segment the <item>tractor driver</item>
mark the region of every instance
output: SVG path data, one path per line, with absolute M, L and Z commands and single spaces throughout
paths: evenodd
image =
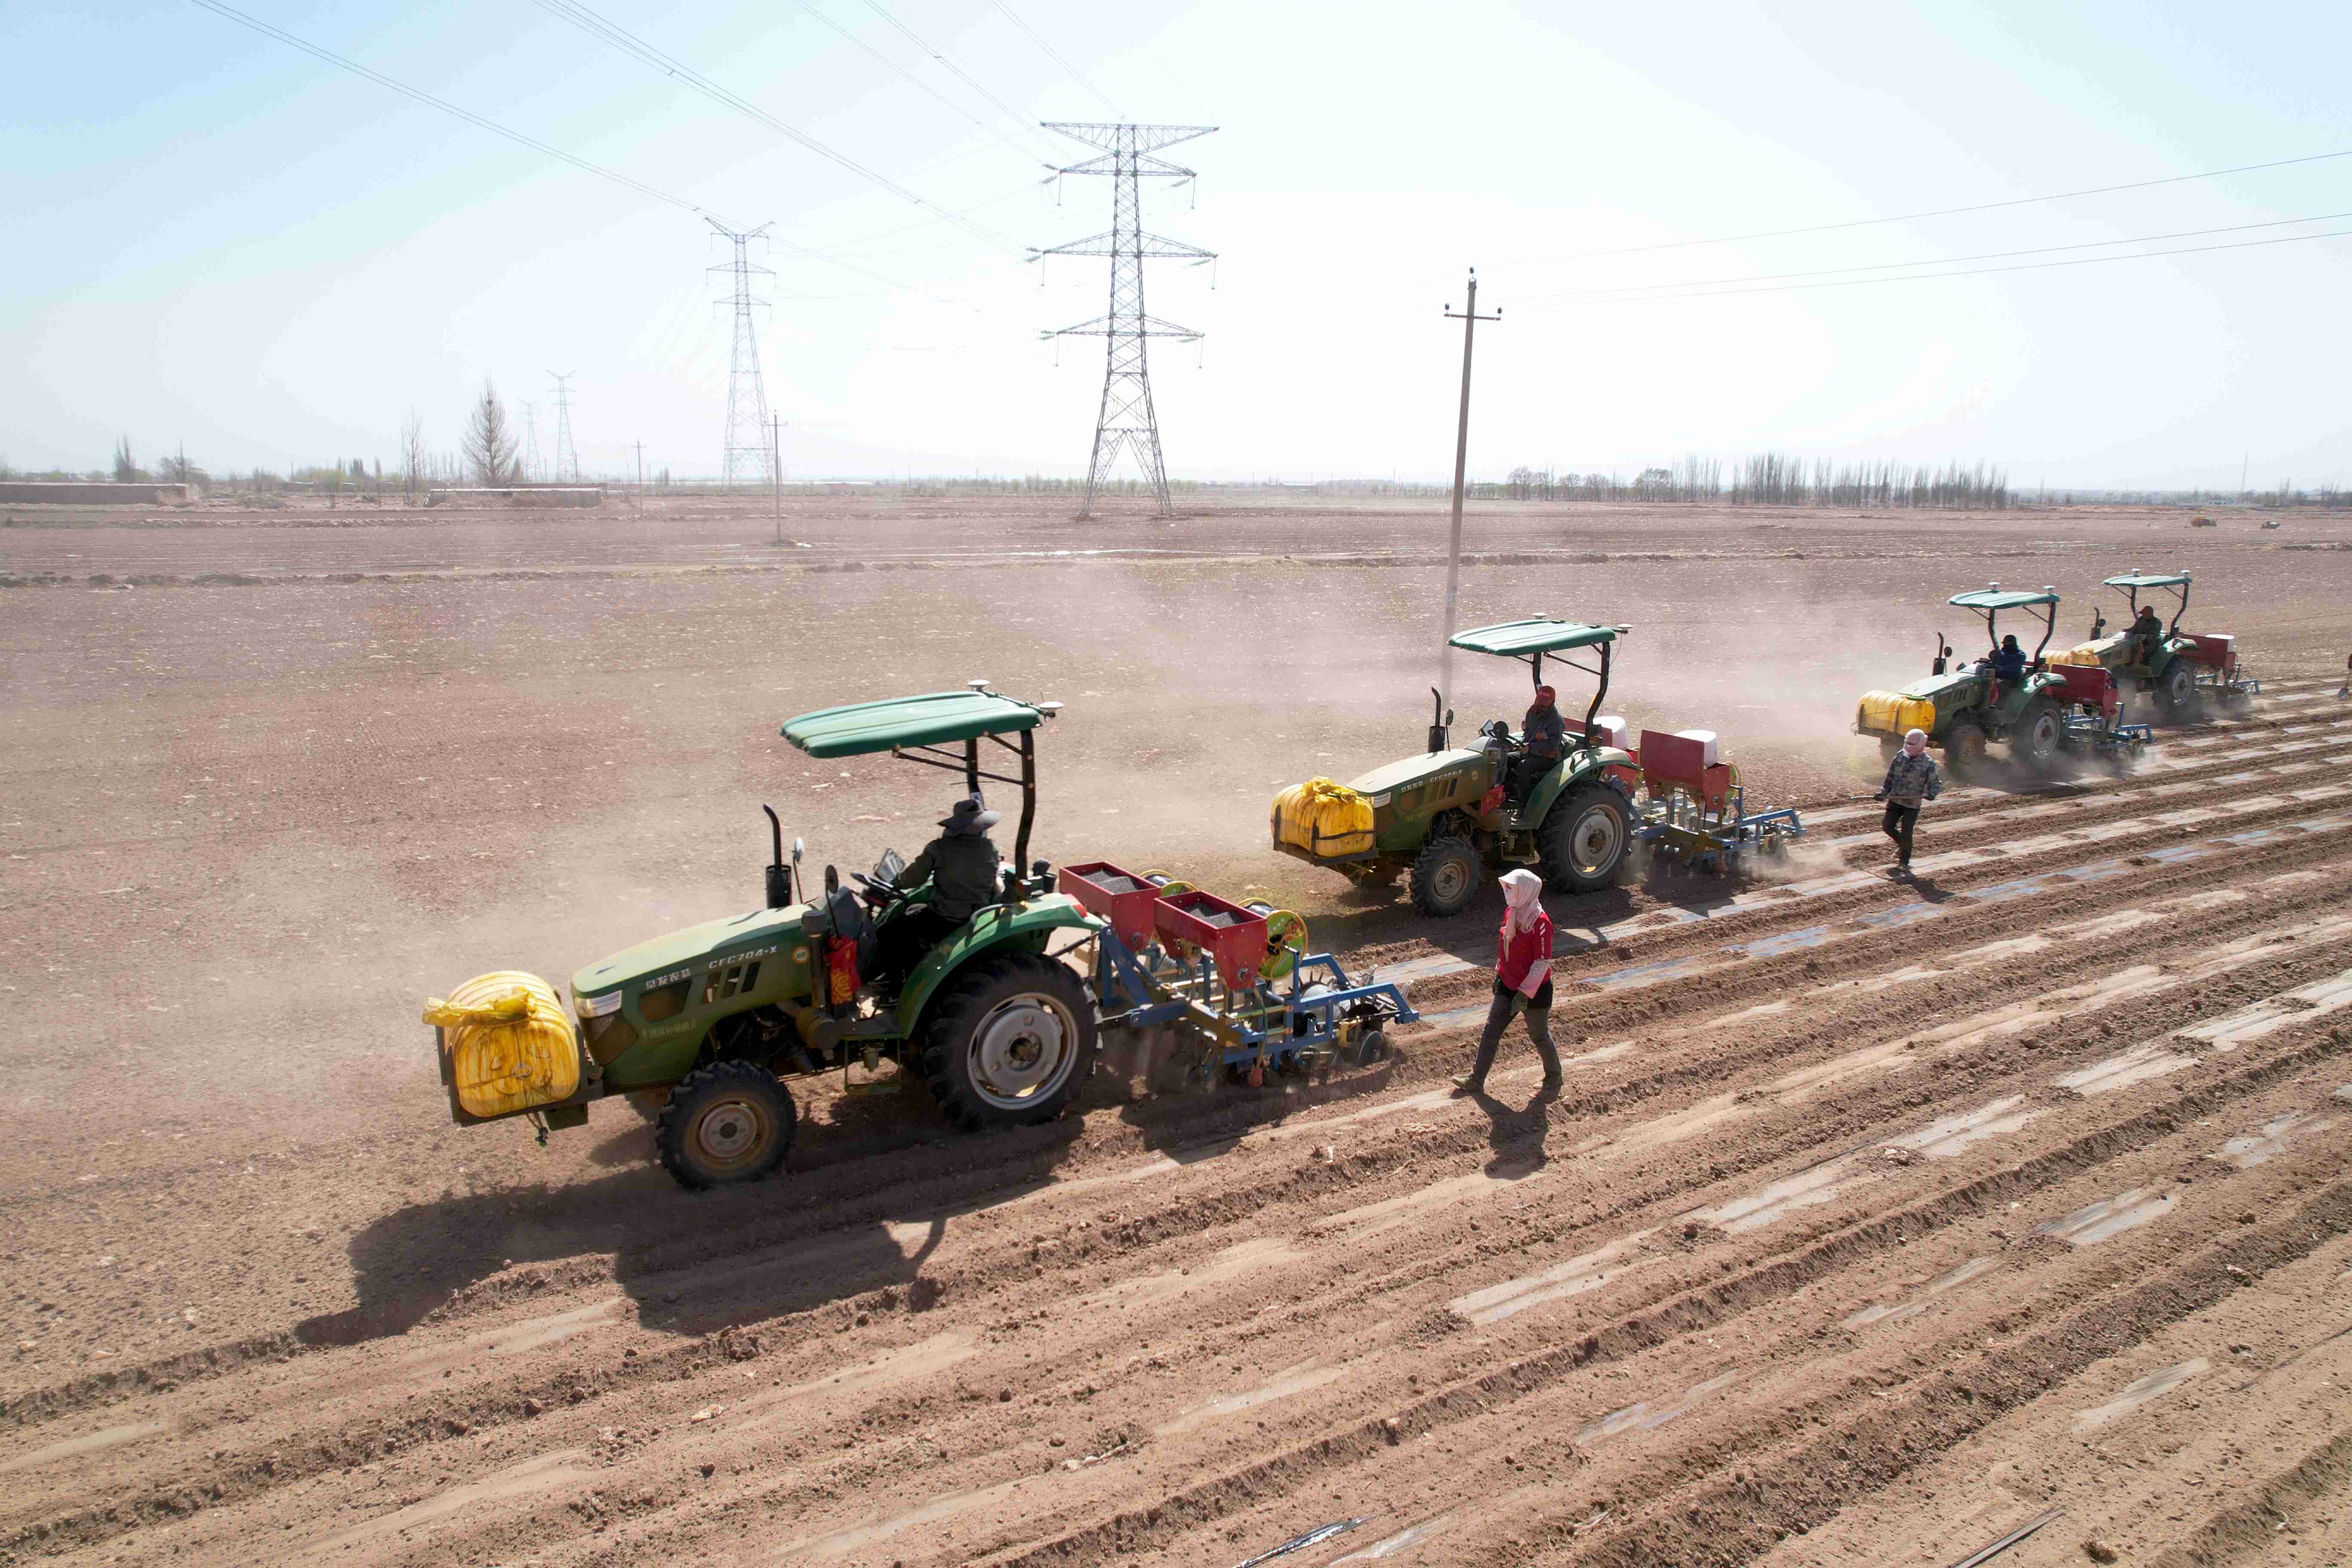
M 1523 754 L 1513 762 L 1512 797 L 1525 801 L 1538 781 L 1560 763 L 1565 744 L 1565 721 L 1556 706 L 1556 690 L 1550 685 L 1538 685 L 1532 704 L 1524 716 L 1522 733 Z
M 884 976 L 902 981 L 933 946 L 961 928 L 981 909 L 997 900 L 1001 856 L 986 831 L 1001 820 L 1001 814 L 988 809 L 976 793 L 957 801 L 949 816 L 939 822 L 943 830 L 901 874 L 896 886 L 909 894 L 928 885 L 932 892 L 928 903 L 903 910 L 881 928 L 880 969 Z
M 1996 681 L 2003 688 L 2013 688 L 2022 683 L 2026 671 L 2027 659 L 2013 633 L 2003 636 L 2002 641 L 1992 660 L 1993 672 Z
M 2129 633 L 2136 656 L 2133 662 L 2144 667 L 2152 665 L 2163 640 L 2163 626 L 2161 618 L 2154 605 L 2142 605 Z

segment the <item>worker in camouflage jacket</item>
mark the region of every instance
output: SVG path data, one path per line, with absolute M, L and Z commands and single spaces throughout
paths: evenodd
M 1881 828 L 1896 846 L 1895 875 L 1908 875 L 1916 823 L 1924 803 L 1940 794 L 1941 783 L 1937 763 L 1928 753 L 1927 733 L 1916 727 L 1907 731 L 1901 749 L 1890 763 L 1876 799 L 1886 803 Z

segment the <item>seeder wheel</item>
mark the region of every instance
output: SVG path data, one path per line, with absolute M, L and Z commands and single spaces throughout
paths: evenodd
M 1307 926 L 1303 917 L 1292 910 L 1276 910 L 1266 914 L 1265 956 L 1258 970 L 1261 979 L 1273 984 L 1287 978 L 1295 972 L 1297 962 L 1307 949 Z

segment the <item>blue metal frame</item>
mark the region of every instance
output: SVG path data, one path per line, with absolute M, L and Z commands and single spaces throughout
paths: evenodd
M 1653 800 L 1632 836 L 1637 840 L 1664 846 L 1665 852 L 1696 861 L 1703 870 L 1736 871 L 1738 855 L 1744 847 L 1764 847 L 1769 840 L 1801 837 L 1807 832 L 1795 807 L 1782 807 L 1750 815 L 1745 811 L 1744 784 L 1733 785 L 1727 795 L 1728 816 L 1712 818 L 1685 792 L 1673 791 L 1665 801 Z M 1676 810 L 1675 796 L 1681 797 L 1684 809 Z
M 1355 985 L 1331 953 L 1298 954 L 1290 971 L 1286 991 L 1277 983 L 1261 980 L 1241 991 L 1224 985 L 1205 954 L 1185 963 L 1154 942 L 1134 951 L 1107 926 L 1097 933 L 1093 982 L 1104 1026 L 1138 1028 L 1185 1021 L 1213 1043 L 1198 1062 L 1196 1071 L 1210 1074 L 1233 1068 L 1280 1072 L 1301 1068 L 1356 1043 L 1369 1028 L 1416 1021 L 1421 1017 L 1394 982 Z M 1308 994 L 1311 975 L 1328 975 L 1329 984 Z

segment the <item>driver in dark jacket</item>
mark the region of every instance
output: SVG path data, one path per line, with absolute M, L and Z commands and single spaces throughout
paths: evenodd
M 2022 682 L 2026 675 L 2027 658 L 2014 634 L 2004 635 L 2000 647 L 1994 654 L 1992 663 L 1995 679 L 2004 688 L 2013 688 Z
M 1511 794 L 1514 799 L 1524 800 L 1539 779 L 1559 764 L 1565 748 L 1565 721 L 1556 706 L 1556 689 L 1547 684 L 1537 687 L 1534 701 L 1524 716 L 1522 733 L 1523 754 L 1514 763 Z
M 986 809 L 981 796 L 975 794 L 959 801 L 940 826 L 944 829 L 901 874 L 896 886 L 909 895 L 928 886 L 931 896 L 925 905 L 899 911 L 880 930 L 883 974 L 902 979 L 933 946 L 962 927 L 981 909 L 998 900 L 1001 856 L 986 831 L 1002 819 L 999 813 Z

